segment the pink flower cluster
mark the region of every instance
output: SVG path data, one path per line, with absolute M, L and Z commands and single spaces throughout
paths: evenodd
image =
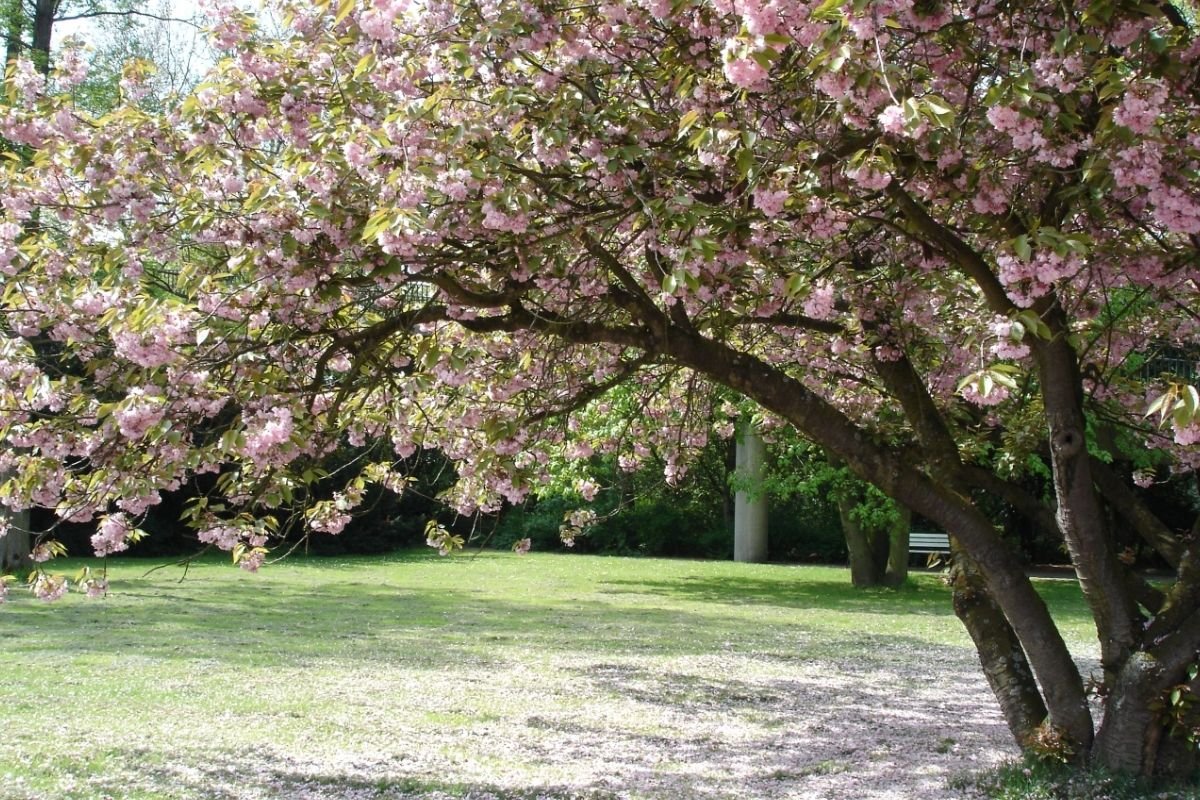
M 162 398 L 150 396 L 140 387 L 134 387 L 113 415 L 121 435 L 131 440 L 140 439 L 164 418 L 165 410 Z
M 395 21 L 408 9 L 409 0 L 375 0 L 373 7 L 359 14 L 358 19 L 359 28 L 370 38 L 383 42 L 389 42 L 394 40 L 396 36 Z
M 241 532 L 238 528 L 228 525 L 215 524 L 198 531 L 197 537 L 200 542 L 207 544 L 212 544 L 224 551 L 232 551 L 239 541 Z
M 1019 109 L 1009 106 L 994 106 L 987 111 L 987 118 L 998 131 L 1008 134 L 1014 148 L 1024 151 L 1039 149 L 1047 146 L 1047 141 L 1041 130 L 1041 120 L 1036 117 L 1023 114 Z
M 992 352 L 997 358 L 1017 360 L 1028 356 L 1030 352 L 1029 347 L 1022 342 L 1014 338 L 1013 322 L 1005 318 L 1001 318 L 993 324 L 993 331 L 997 338 L 996 342 L 992 346 Z
M 1200 444 L 1200 419 L 1197 419 L 1184 426 L 1174 425 L 1174 439 L 1177 444 L 1186 446 Z
M 869 191 L 878 191 L 887 187 L 892 181 L 891 175 L 869 164 L 865 164 L 848 172 L 847 175 L 860 187 Z
M 898 104 L 891 104 L 876 116 L 882 130 L 890 134 L 902 136 L 907 134 L 907 130 L 903 108 Z
M 126 515 L 122 513 L 119 513 L 102 517 L 97 528 L 97 532 L 91 537 L 91 543 L 97 557 L 102 557 L 128 549 L 127 537 L 133 529 Z
M 1167 88 L 1159 83 L 1142 83 L 1128 87 L 1117 108 L 1113 111 L 1112 118 L 1114 122 L 1127 128 L 1136 134 L 1145 135 L 1152 133 L 1167 99 Z
M 152 368 L 172 363 L 179 358 L 175 349 L 179 344 L 189 341 L 193 336 L 192 320 L 186 315 L 177 311 L 173 311 L 163 315 L 152 330 L 142 332 L 124 328 L 114 330 L 112 335 L 115 349 L 118 355 L 142 367 Z
M 517 233 L 522 233 L 527 230 L 529 223 L 528 215 L 522 212 L 511 214 L 499 208 L 490 200 L 483 204 L 482 209 L 484 213 L 482 224 L 487 229 Z
M 33 101 L 45 90 L 45 79 L 37 70 L 29 58 L 22 57 L 17 59 L 14 72 L 10 84 L 15 87 L 21 98 L 28 103 Z
M 996 260 L 999 270 L 999 276 L 1013 302 L 1024 308 L 1032 305 L 1035 300 L 1049 292 L 1055 283 L 1073 276 L 1083 269 L 1084 265 L 1076 255 L 1063 256 L 1053 250 L 1043 248 L 1035 252 L 1029 261 L 1023 261 L 1013 256 L 1005 254 L 999 255 Z
M 309 527 L 316 531 L 336 535 L 342 532 L 351 519 L 351 515 L 339 508 L 337 502 L 325 501 L 320 501 L 308 510 L 307 516 Z
M 246 432 L 243 453 L 259 466 L 271 463 L 290 442 L 294 427 L 292 412 L 285 406 L 278 406 L 268 411 L 252 414 L 246 421 Z
M 250 572 L 257 572 L 265 561 L 266 551 L 256 548 L 244 553 L 238 561 L 238 566 L 244 570 Z
M 22 233 L 21 225 L 11 221 L 0 222 L 0 273 L 11 277 L 17 274 L 18 268 L 15 262 L 19 255 L 16 244 Z
M 805 315 L 820 320 L 831 320 L 835 314 L 835 299 L 834 286 L 828 281 L 822 280 L 813 286 L 811 293 L 805 301 L 803 307 Z
M 728 60 L 724 66 L 724 73 L 727 79 L 734 85 L 751 92 L 760 92 L 766 90 L 768 81 L 768 73 L 756 60 L 750 57 L 741 57 Z
M 1008 398 L 1009 392 L 1007 387 L 997 384 L 992 386 L 986 395 L 982 394 L 980 387 L 973 382 L 962 388 L 960 393 L 964 399 L 976 405 L 986 407 L 998 405 Z
M 783 211 L 785 203 L 790 195 L 786 189 L 773 190 L 763 187 L 753 189 L 752 193 L 754 205 L 768 218 L 777 216 Z
M 86 79 L 89 69 L 89 61 L 83 50 L 83 41 L 77 36 L 73 35 L 64 40 L 61 53 L 58 58 L 55 67 L 56 77 L 65 86 L 69 87 L 78 85 Z
M 65 577 L 57 575 L 52 576 L 45 573 L 39 573 L 33 584 L 33 592 L 37 598 L 47 603 L 56 601 L 61 598 L 67 593 L 69 586 Z

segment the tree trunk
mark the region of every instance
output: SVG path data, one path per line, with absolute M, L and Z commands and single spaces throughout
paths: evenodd
M 951 571 L 954 610 L 975 644 L 982 668 L 1014 738 L 1024 747 L 1047 717 L 1047 711 L 1021 644 L 988 590 L 978 569 L 962 551 L 958 550 L 953 556 Z
M 1109 688 L 1106 711 L 1093 750 L 1093 757 L 1096 762 L 1114 771 L 1143 772 L 1152 770 L 1153 752 L 1146 752 L 1160 738 L 1151 730 L 1161 726 L 1158 720 L 1159 714 L 1151 710 L 1151 703 L 1159 694 L 1154 690 L 1161 679 L 1161 669 L 1147 653 L 1134 653 L 1124 664 Z
M 898 517 L 888 536 L 889 549 L 887 566 L 884 578 L 885 584 L 893 588 L 901 586 L 907 580 L 909 556 L 909 536 L 911 525 L 911 512 L 905 505 L 897 503 Z
M 48 75 L 50 70 L 50 53 L 54 18 L 61 0 L 37 0 L 34 7 L 32 51 L 36 68 L 44 75 Z
M 743 394 L 787 420 L 832 455 L 843 459 L 855 474 L 952 534 L 978 563 L 992 595 L 1019 638 L 1040 685 L 1051 721 L 1080 753 L 1089 749 L 1095 733 L 1081 676 L 1043 599 L 1034 589 L 1021 564 L 1001 540 L 991 522 L 967 496 L 927 475 L 902 452 L 873 443 L 843 414 L 778 368 L 736 352 L 729 345 L 673 329 L 671 336 L 655 341 L 661 352 Z
M 1043 315 L 1057 335 L 1049 341 L 1037 343 L 1034 351 L 1038 366 L 1048 430 L 1054 490 L 1058 504 L 1056 517 L 1078 576 L 1081 589 L 1096 622 L 1106 682 L 1112 683 L 1138 644 L 1137 610 L 1116 555 L 1107 520 L 1093 481 L 1083 406 L 1082 384 L 1075 352 L 1067 340 L 1067 327 L 1061 310 L 1055 303 Z
M 837 505 L 840 520 L 848 551 L 852 585 L 859 588 L 877 586 L 882 583 L 882 575 L 872 539 L 867 530 L 854 518 L 852 511 L 856 505 L 854 498 L 838 492 Z
M 13 512 L 0 504 L 0 527 L 8 524 L 8 533 L 0 538 L 0 574 L 15 574 L 22 575 L 28 572 L 32 565 L 31 555 L 31 539 L 29 531 L 29 511 Z

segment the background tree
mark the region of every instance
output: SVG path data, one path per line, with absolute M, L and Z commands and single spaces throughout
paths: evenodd
M 22 77 L 0 132 L 34 151 L 29 165 L 8 164 L 3 202 L 9 232 L 43 208 L 34 237 L 3 239 L 4 313 L 14 333 L 0 345 L 2 435 L 25 455 L 0 455 L 17 474 L 0 489 L 11 505 L 53 507 L 62 519 L 97 520 L 96 553 L 126 548 L 140 515 L 191 474 L 220 471 L 216 494 L 190 509 L 199 536 L 256 568 L 282 524 L 269 510 L 304 499 L 309 530 L 339 533 L 371 481 L 402 489 L 394 462 L 380 459 L 325 494 L 310 494 L 311 464 L 346 441 L 389 440 L 398 459 L 435 447 L 460 465 L 450 498 L 462 514 L 495 510 L 547 479 L 551 455 L 589 456 L 570 420 L 622 383 L 645 399 L 642 436 L 590 446 L 638 464 L 638 444 L 660 448 L 669 481 L 709 439 L 711 384 L 738 392 L 842 461 L 856 475 L 951 534 L 964 559 L 955 600 L 1010 727 L 1021 745 L 1124 770 L 1184 769 L 1190 702 L 1200 629 L 1200 578 L 1191 545 L 1200 529 L 1174 530 L 1146 508 L 1130 480 L 1093 452 L 1102 428 L 1126 429 L 1178 474 L 1195 472 L 1200 434 L 1197 387 L 1135 369 L 1128 356 L 1162 343 L 1188 351 L 1198 340 L 1197 57 L 1194 30 L 1174 6 L 1118 2 L 1089 4 L 683 3 L 519 6 L 464 3 L 299 5 L 283 9 L 286 31 L 267 34 L 247 12 L 220 6 L 212 34 L 228 56 L 177 112 L 162 117 L 134 104 L 93 121 Z M 998 498 L 1065 543 L 1097 625 L 1105 703 L 1096 726 L 1081 676 L 1044 604 L 986 512 L 982 497 Z M 1166 592 L 1141 583 L 1118 556 L 1112 520 L 1131 525 L 1177 572 Z M 1051 467 L 1052 504 L 1018 483 L 1023 462 L 994 455 L 1023 442 Z M 44 334 L 85 370 L 49 370 L 29 344 Z M 52 598 L 65 584 L 47 569 L 34 574 L 34 592 Z M 447 552 L 462 539 L 434 525 L 428 541 Z
M 163 2 L 151 10 L 148 4 L 125 0 L 104 3 L 99 0 L 3 0 L 2 13 L 5 42 L 5 84 L 19 79 L 18 67 L 23 62 L 44 80 L 50 78 L 56 27 L 66 23 L 93 22 L 94 51 L 86 54 L 77 46 L 68 50 L 64 71 L 73 89 L 71 97 L 89 111 L 103 112 L 119 104 L 121 82 L 127 66 L 146 71 L 152 64 L 155 78 L 148 94 L 160 102 L 193 84 L 197 76 L 191 67 L 197 58 L 199 38 L 181 36 L 173 24 L 196 26 L 192 21 L 171 17 L 169 3 Z M 0 572 L 26 572 L 32 564 L 31 518 L 28 510 L 12 511 L 0 504 L 0 537 Z M 0 138 L 0 146 L 7 152 L 13 144 Z M 25 153 L 19 146 L 14 152 L 23 157 Z M 9 89 L 10 98 L 17 92 Z
M 806 441 L 785 434 L 785 439 L 775 444 L 769 487 L 772 496 L 785 500 L 797 494 L 810 499 L 823 498 L 834 505 L 846 544 L 853 586 L 865 587 L 885 585 L 895 587 L 902 585 L 907 578 L 909 554 L 908 548 L 911 513 L 869 484 L 857 479 L 845 466 L 825 457 L 823 453 Z

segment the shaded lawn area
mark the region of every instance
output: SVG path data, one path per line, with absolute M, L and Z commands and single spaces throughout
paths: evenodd
M 0 798 L 272 798 L 951 797 L 947 779 L 1014 754 L 999 715 L 938 576 L 920 575 L 902 592 L 852 590 L 845 569 L 557 555 L 489 553 L 442 558 L 424 552 L 383 558 L 293 559 L 251 576 L 215 560 L 192 565 L 185 581 L 175 566 L 145 575 L 153 561 L 111 560 L 112 595 L 98 602 L 76 595 L 49 607 L 17 591 L 0 611 Z M 1042 583 L 1068 634 L 1088 654 L 1089 620 L 1073 582 Z

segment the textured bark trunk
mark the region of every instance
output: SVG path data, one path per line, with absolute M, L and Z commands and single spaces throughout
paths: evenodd
M 855 505 L 853 498 L 841 496 L 836 503 L 848 551 L 852 585 L 856 587 L 868 587 L 880 585 L 881 579 L 876 556 L 870 537 L 865 530 L 853 517 L 851 512 Z
M 1160 699 L 1165 686 L 1161 667 L 1151 655 L 1139 652 L 1128 658 L 1110 683 L 1106 709 L 1093 749 L 1093 760 L 1104 767 L 1116 771 L 1149 773 L 1153 770 L 1158 748 L 1162 740 L 1161 733 L 1162 723 L 1161 712 L 1154 710 L 1155 701 Z
M 960 551 L 953 556 L 951 574 L 955 613 L 966 628 L 976 647 L 982 668 L 1013 736 L 1023 748 L 1047 716 L 1047 711 L 1020 642 L 987 589 L 982 577 L 966 555 Z
M 50 53 L 54 18 L 61 0 L 36 0 L 34 7 L 32 49 L 36 67 L 44 75 L 48 75 L 50 68 Z
M 29 531 L 29 512 L 15 513 L 0 505 L 0 526 L 8 524 L 8 533 L 0 538 L 0 573 L 24 575 L 32 566 L 31 555 L 31 539 Z
M 888 537 L 889 546 L 888 561 L 884 578 L 885 584 L 894 588 L 903 585 L 907 578 L 909 557 L 909 534 L 911 526 L 911 511 L 901 504 L 897 504 L 898 518 Z
M 1056 304 L 1042 314 L 1056 335 L 1052 340 L 1037 343 L 1035 350 L 1048 428 L 1055 495 L 1058 502 L 1057 514 L 1058 526 L 1064 537 L 1083 592 L 1096 623 L 1106 681 L 1111 682 L 1122 669 L 1124 662 L 1138 646 L 1137 610 L 1115 552 L 1103 506 L 1095 489 L 1087 443 L 1086 420 L 1083 411 L 1082 383 L 1076 354 L 1066 338 L 1066 324 Z

